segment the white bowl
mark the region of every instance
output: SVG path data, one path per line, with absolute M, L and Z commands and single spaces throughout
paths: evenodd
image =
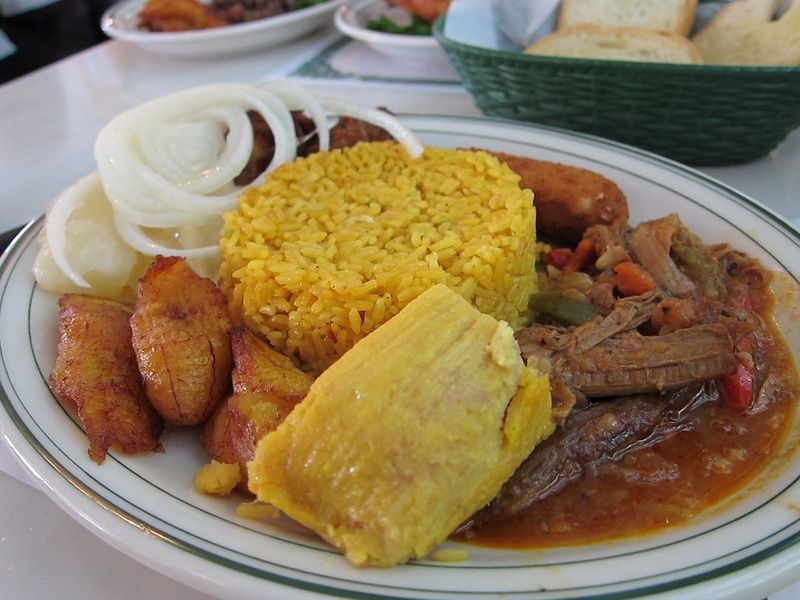
M 446 55 L 433 36 L 394 34 L 371 30 L 366 27 L 368 22 L 394 10 L 383 0 L 374 1 L 356 6 L 342 6 L 337 10 L 334 20 L 337 28 L 347 36 L 365 43 L 378 52 L 397 60 L 425 62 L 434 61 L 449 63 Z

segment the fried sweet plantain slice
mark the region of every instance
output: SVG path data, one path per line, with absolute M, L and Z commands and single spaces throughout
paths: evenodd
M 131 343 L 131 332 L 129 322 L 131 310 L 121 303 L 80 294 L 66 294 L 59 301 L 58 323 L 60 336 L 54 368 L 49 377 L 50 388 L 61 403 L 69 409 L 75 408 L 89 439 L 89 456 L 98 464 L 103 462 L 109 448 L 116 443 L 126 454 L 160 449 L 158 439 L 162 426 L 162 420 L 147 401 Z
M 157 256 L 140 282 L 134 313 L 131 320 L 133 346 L 148 398 L 156 410 L 167 422 L 177 425 L 195 425 L 203 423 L 229 390 L 232 364 L 232 358 L 229 333 L 232 325 L 225 298 L 213 282 L 194 273 L 182 258 Z
M 312 378 L 295 366 L 291 360 L 273 349 L 263 340 L 246 328 L 236 328 L 230 333 L 235 367 L 232 375 L 234 393 L 216 411 L 206 424 L 202 438 L 203 443 L 212 459 L 224 463 L 239 463 L 242 477 L 241 489 L 246 490 L 246 462 L 252 459 L 257 442 L 265 435 L 277 428 L 298 402 L 304 398 L 312 382 Z

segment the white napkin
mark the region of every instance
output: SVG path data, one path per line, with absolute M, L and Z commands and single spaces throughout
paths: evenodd
M 555 29 L 559 0 L 492 0 L 495 27 L 515 46 L 519 48 L 527 47 L 532 41 L 550 32 Z
M 494 25 L 494 16 L 491 3 L 484 0 L 453 0 L 448 8 L 444 31 L 444 35 L 451 40 L 469 45 L 488 48 L 511 49 L 503 47 L 503 40 Z M 506 40 L 506 47 L 510 45 Z
M 489 3 L 485 0 L 453 0 L 448 10 L 444 33 L 447 38 L 464 44 L 486 48 L 517 51 L 526 46 L 535 39 L 553 30 L 560 0 L 493 0 Z

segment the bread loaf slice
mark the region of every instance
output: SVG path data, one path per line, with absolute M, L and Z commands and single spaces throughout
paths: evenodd
M 687 36 L 693 23 L 697 0 L 563 0 L 559 17 L 558 29 L 588 24 L 610 27 L 632 27 L 664 31 Z
M 554 32 L 537 40 L 525 49 L 525 53 L 563 57 L 671 63 L 702 63 L 702 58 L 699 52 L 687 38 L 676 34 L 637 28 L 613 28 L 590 25 L 581 25 Z
M 771 65 L 795 66 L 800 65 L 800 0 L 795 0 L 786 12 L 777 20 L 772 19 L 785 0 L 735 0 L 726 6 L 700 31 L 692 39 L 708 64 Z

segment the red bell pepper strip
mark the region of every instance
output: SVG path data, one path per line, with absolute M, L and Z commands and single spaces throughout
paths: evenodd
M 752 401 L 753 397 L 754 378 L 752 370 L 746 366 L 742 362 L 738 362 L 735 373 L 719 378 L 723 399 L 730 407 L 736 410 L 743 411 L 749 407 Z

